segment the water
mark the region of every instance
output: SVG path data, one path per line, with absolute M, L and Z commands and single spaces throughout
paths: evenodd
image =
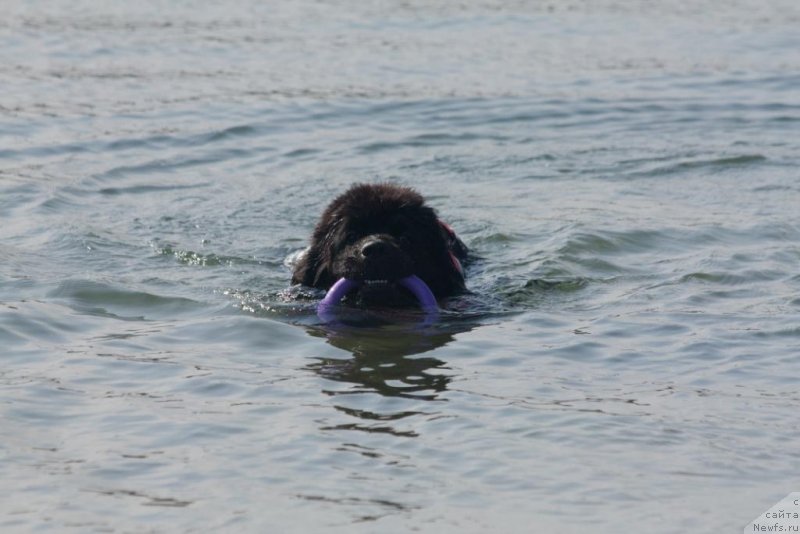
M 797 487 L 800 323 L 800 75 L 800 9 L 795 1 L 717 3 L 561 2 L 550 5 L 491 1 L 469 3 L 245 2 L 222 6 L 144 1 L 133 3 L 20 2 L 5 6 L 0 26 L 0 333 L 1 531 L 116 532 L 735 532 Z M 318 215 L 332 197 L 356 181 L 392 181 L 418 188 L 475 252 L 467 283 L 474 294 L 450 301 L 438 323 L 419 330 L 413 317 L 362 327 L 325 327 L 312 313 L 314 294 L 289 288 L 289 257 L 303 248 Z

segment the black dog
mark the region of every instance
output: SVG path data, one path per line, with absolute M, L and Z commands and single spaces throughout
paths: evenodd
M 434 210 L 425 205 L 423 197 L 412 189 L 389 184 L 361 184 L 354 186 L 338 197 L 326 208 L 312 235 L 310 246 L 295 265 L 292 282 L 327 290 L 341 280 L 347 280 L 347 300 L 364 305 L 405 305 L 421 300 L 417 291 L 410 291 L 409 279 L 420 279 L 437 299 L 465 291 L 464 275 L 461 263 L 467 256 L 467 248 L 448 225 L 439 220 Z

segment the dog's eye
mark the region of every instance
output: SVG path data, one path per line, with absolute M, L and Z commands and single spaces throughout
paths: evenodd
M 391 234 L 397 237 L 401 237 L 407 234 L 408 230 L 407 226 L 404 222 L 400 221 L 395 221 L 389 225 L 389 230 Z

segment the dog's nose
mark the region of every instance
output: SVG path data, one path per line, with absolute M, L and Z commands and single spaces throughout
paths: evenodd
M 371 240 L 363 245 L 361 248 L 361 252 L 362 256 L 366 257 L 375 256 L 380 256 L 386 253 L 390 245 L 386 242 L 381 240 Z

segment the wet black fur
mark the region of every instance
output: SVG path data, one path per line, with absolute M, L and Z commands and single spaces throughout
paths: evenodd
M 323 213 L 312 235 L 310 247 L 294 267 L 292 282 L 325 290 L 342 277 L 357 280 L 395 280 L 413 274 L 425 281 L 437 298 L 454 295 L 465 290 L 464 277 L 452 262 L 450 251 L 462 262 L 467 254 L 466 246 L 440 223 L 434 210 L 425 205 L 423 197 L 412 189 L 389 184 L 357 184 L 333 200 Z

